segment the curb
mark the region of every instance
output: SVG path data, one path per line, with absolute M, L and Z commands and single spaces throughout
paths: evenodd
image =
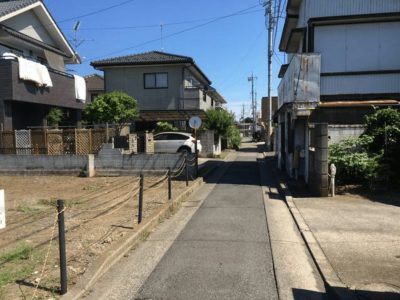
M 138 231 L 126 239 L 116 244 L 104 253 L 91 265 L 78 282 L 67 294 L 61 297 L 61 299 L 68 300 L 73 300 L 78 299 L 84 295 L 102 275 L 103 275 L 129 251 L 133 247 L 138 244 L 147 237 L 148 233 L 150 232 L 159 225 L 160 221 L 171 215 L 181 203 L 185 201 L 190 195 L 204 184 L 203 178 L 199 177 L 195 180 L 193 182 L 192 186 L 175 198 L 173 198 L 167 206 L 163 208 L 154 216 L 143 225 L 138 225 L 139 227 Z M 209 167 L 204 167 L 201 169 L 203 177 L 215 171 L 220 164 Z M 226 159 L 220 162 L 224 162 L 231 155 L 227 155 Z
M 78 299 L 86 293 L 94 283 L 128 252 L 132 247 L 144 240 L 153 229 L 159 225 L 160 221 L 169 216 L 191 194 L 204 183 L 202 178 L 199 178 L 194 181 L 192 186 L 175 198 L 171 200 L 167 206 L 163 208 L 154 216 L 143 225 L 138 225 L 139 227 L 138 231 L 126 239 L 116 244 L 100 256 L 87 270 L 75 286 L 71 288 L 69 292 L 60 298 L 67 300 Z
M 355 293 L 346 286 L 341 280 L 333 268 L 318 242 L 311 230 L 298 209 L 294 201 L 291 193 L 283 178 L 274 170 L 275 176 L 278 181 L 278 188 L 284 197 L 287 206 L 295 222 L 306 245 L 317 268 L 324 282 L 328 295 L 333 297 L 334 299 L 353 300 L 358 299 Z

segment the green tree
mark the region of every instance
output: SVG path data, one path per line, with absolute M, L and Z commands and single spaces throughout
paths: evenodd
M 238 148 L 240 144 L 241 140 L 239 131 L 236 127 L 234 123 L 234 118 L 231 114 L 224 110 L 215 110 L 211 109 L 206 112 L 206 119 L 204 122 L 203 128 L 207 130 L 212 130 L 219 135 L 227 138 L 229 142 L 229 148 Z
M 131 123 L 138 115 L 138 107 L 137 102 L 134 98 L 123 92 L 119 91 L 115 91 L 101 95 L 100 95 L 91 103 L 86 106 L 84 112 L 84 116 L 85 120 L 92 124 L 96 123 L 98 124 L 111 123 L 117 125 L 117 130 L 118 136 L 124 124 Z
M 206 119 L 204 122 L 204 128 L 208 130 L 213 130 L 218 134 L 222 136 L 226 136 L 228 132 L 230 126 L 234 124 L 234 121 L 232 117 L 227 111 L 223 110 L 217 110 L 211 109 L 207 111 L 206 112 Z
M 63 113 L 62 109 L 56 107 L 52 107 L 46 117 L 47 123 L 52 126 L 58 126 L 58 125 L 61 121 L 63 118 Z

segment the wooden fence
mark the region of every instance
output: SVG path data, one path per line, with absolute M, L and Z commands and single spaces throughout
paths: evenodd
M 35 129 L 30 130 L 0 131 L 0 154 L 41 154 L 56 155 L 69 154 L 74 155 L 97 154 L 103 143 L 107 142 L 107 136 L 109 139 L 115 136 L 115 129 L 108 129 L 108 136 L 105 129 Z

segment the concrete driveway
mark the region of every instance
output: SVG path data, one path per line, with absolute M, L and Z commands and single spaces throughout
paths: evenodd
M 343 283 L 351 289 L 355 291 L 357 295 L 363 299 L 400 299 L 400 225 L 399 221 L 400 211 L 400 198 L 389 203 L 375 202 L 363 197 L 347 195 L 333 198 L 294 198 L 295 203 L 302 216 L 310 228 L 331 265 Z

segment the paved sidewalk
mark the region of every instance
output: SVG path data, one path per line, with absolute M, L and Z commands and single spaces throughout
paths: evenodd
M 347 195 L 333 198 L 294 198 L 294 202 L 302 217 L 308 225 L 327 259 L 341 281 L 361 299 L 400 299 L 400 215 L 400 198 L 388 203 L 374 202 L 364 197 Z
M 132 295 L 134 299 L 278 299 L 267 227 L 257 162 L 257 148 L 253 145 L 247 145 L 238 153 L 238 157 L 229 167 L 216 186 L 164 256 L 141 288 L 137 295 Z

